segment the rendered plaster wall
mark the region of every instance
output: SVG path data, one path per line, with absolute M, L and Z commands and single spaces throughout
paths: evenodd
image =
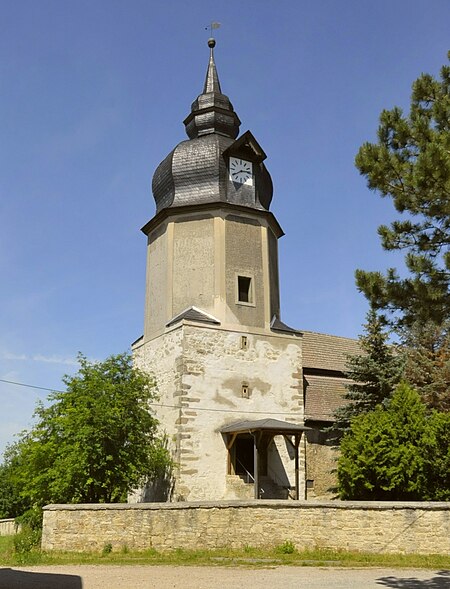
M 186 322 L 171 331 L 134 349 L 135 363 L 142 369 L 154 373 L 158 386 L 161 407 L 155 407 L 156 414 L 165 432 L 175 461 L 173 501 L 227 499 L 228 450 L 220 429 L 225 425 L 246 419 L 274 418 L 295 423 L 303 423 L 303 400 L 301 386 L 301 340 L 297 337 L 231 331 L 193 325 Z M 274 462 L 279 478 L 293 486 L 295 482 L 294 469 L 294 458 L 281 437 L 279 443 L 278 462 Z M 248 385 L 249 399 L 242 396 L 242 385 Z M 241 339 L 244 334 L 247 339 L 247 348 L 242 350 Z M 300 455 L 300 469 L 304 468 L 304 454 Z
M 259 221 L 244 217 L 229 215 L 226 220 L 225 245 L 226 289 L 227 311 L 226 320 L 228 324 L 237 324 L 265 328 L 265 293 L 270 288 L 268 276 L 265 282 L 264 275 L 261 226 Z M 252 278 L 253 284 L 252 292 L 253 300 L 251 304 L 237 303 L 237 279 L 238 275 Z
M 270 287 L 270 319 L 275 315 L 279 316 L 280 310 L 279 278 L 278 265 L 278 244 L 277 239 L 271 230 L 269 228 L 267 232 L 268 243 L 269 265 Z
M 277 546 L 289 539 L 299 549 L 315 547 L 357 551 L 391 553 L 450 554 L 450 505 L 446 503 L 399 503 L 341 502 L 322 503 L 262 501 L 237 502 L 115 505 L 72 505 L 50 506 L 44 508 L 42 546 L 43 550 L 99 551 L 109 542 L 115 551 L 125 546 L 134 550 L 153 549 L 165 551 L 180 548 L 187 549 L 242 548 L 249 545 L 264 547 Z
M 144 333 L 146 339 L 163 327 L 168 320 L 167 297 L 168 286 L 167 281 L 168 276 L 167 269 L 168 246 L 167 226 L 163 224 L 150 234 L 148 241 L 146 280 L 145 324 Z
M 172 284 L 173 292 L 172 307 L 170 318 L 180 313 L 190 306 L 194 305 L 205 311 L 214 313 L 215 278 L 214 269 L 215 252 L 214 247 L 214 218 L 192 219 L 187 221 L 174 223 L 173 244 L 173 267 Z

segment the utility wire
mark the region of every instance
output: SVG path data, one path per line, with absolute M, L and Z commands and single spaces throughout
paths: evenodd
M 233 409 L 224 409 L 200 407 L 196 406 L 178 405 L 165 404 L 153 403 L 149 403 L 149 406 L 154 407 L 160 407 L 178 409 L 189 409 L 199 411 L 219 412 L 226 413 L 238 413 L 242 414 L 244 411 L 246 414 L 281 415 L 292 415 L 292 411 L 283 412 L 263 411 L 256 411 Z M 2 379 L 0 379 L 1 382 L 29 388 L 61 393 L 68 392 L 49 388 Z
M 67 391 L 62 391 L 45 387 L 27 384 L 3 379 L 0 379 L 0 382 L 2 382 L 19 386 L 36 389 L 48 391 L 52 392 L 56 392 L 63 393 Z

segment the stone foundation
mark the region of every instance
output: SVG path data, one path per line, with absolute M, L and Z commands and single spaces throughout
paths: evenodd
M 44 523 L 42 545 L 43 550 L 99 551 L 109 542 L 116 551 L 125 546 L 132 550 L 156 549 L 162 552 L 179 548 L 187 549 L 242 548 L 246 546 L 273 547 L 290 540 L 299 550 L 309 548 L 327 548 L 355 551 L 389 553 L 450 554 L 450 503 L 413 503 L 333 502 L 257 501 L 224 502 L 78 505 L 51 505 L 44 508 Z

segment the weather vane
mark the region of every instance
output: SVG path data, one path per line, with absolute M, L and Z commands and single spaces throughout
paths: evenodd
M 209 28 L 210 32 L 210 37 L 212 37 L 213 33 L 211 32 L 215 29 L 218 29 L 221 25 L 219 22 L 215 21 L 214 21 L 210 23 L 209 27 L 208 27 L 205 27 L 205 30 L 209 30 L 207 29 Z

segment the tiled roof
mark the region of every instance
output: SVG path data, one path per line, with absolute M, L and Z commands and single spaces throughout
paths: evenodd
M 336 336 L 306 331 L 302 331 L 303 336 L 302 340 L 303 358 L 303 368 L 310 368 L 335 371 L 345 371 L 347 359 L 347 355 L 354 355 L 362 352 L 361 351 L 358 340 Z
M 349 382 L 347 379 L 326 376 L 304 375 L 305 385 L 305 420 L 324 421 L 334 421 L 333 414 L 336 409 L 347 402 L 343 397 L 346 391 L 345 384 Z

